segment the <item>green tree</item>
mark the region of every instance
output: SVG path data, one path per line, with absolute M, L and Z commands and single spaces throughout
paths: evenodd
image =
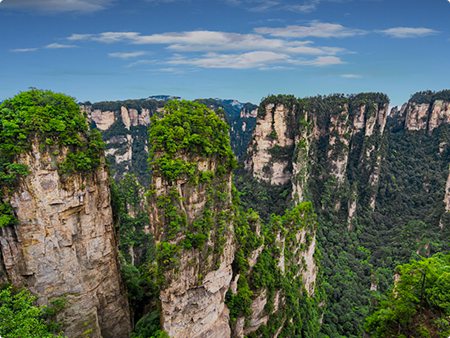
M 374 337 L 448 337 L 450 333 L 450 253 L 445 254 L 439 253 L 429 258 L 411 262 L 397 267 L 397 280 L 392 288 L 380 303 L 376 311 L 367 318 L 365 328 Z
M 19 337 L 28 338 L 37 337 L 35 338 L 57 337 L 50 329 L 51 323 L 47 323 L 45 319 L 46 311 L 47 307 L 40 307 L 35 305 L 36 298 L 27 290 L 15 290 L 11 287 L 7 287 L 0 290 L 0 336 L 4 338 L 15 338 Z

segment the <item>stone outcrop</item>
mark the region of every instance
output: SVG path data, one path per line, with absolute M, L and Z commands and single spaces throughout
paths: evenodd
M 165 275 L 166 282 L 160 293 L 162 316 L 162 327 L 171 337 L 180 338 L 211 337 L 229 337 L 231 333 L 229 325 L 229 313 L 225 303 L 225 295 L 230 286 L 232 275 L 232 265 L 235 250 L 234 246 L 233 225 L 228 218 L 226 226 L 222 231 L 223 248 L 218 252 L 219 240 L 214 233 L 221 229 L 211 229 L 210 239 L 206 246 L 208 252 L 212 251 L 217 253 L 207 254 L 204 250 L 194 249 L 181 251 L 175 268 L 166 270 Z M 151 213 L 150 218 L 154 233 L 157 241 L 163 241 L 168 225 L 164 223 L 164 210 L 157 206 L 158 197 L 169 196 L 176 192 L 178 203 L 177 207 L 180 213 L 191 223 L 202 218 L 211 195 L 207 191 L 207 185 L 193 185 L 183 180 L 178 180 L 175 186 L 156 176 L 153 180 L 156 192 L 150 206 Z M 222 212 L 230 212 L 231 194 L 231 176 L 227 176 L 221 184 L 221 191 L 228 195 L 228 206 L 224 206 Z M 215 170 L 215 161 L 198 161 L 199 171 Z M 181 235 L 170 241 L 171 244 L 181 246 L 185 235 Z
M 405 129 L 414 131 L 421 130 L 427 130 L 427 126 L 430 104 L 424 103 L 418 104 L 414 102 L 410 102 L 406 108 L 406 112 Z
M 446 185 L 445 192 L 444 200 L 445 210 L 446 212 L 450 212 L 450 166 L 449 169 L 449 173 Z
M 80 105 L 81 110 L 85 113 L 92 124 L 102 132 L 104 140 L 107 144 L 107 157 L 112 169 L 114 179 L 121 179 L 125 173 L 131 172 L 137 176 L 140 182 L 146 185 L 150 179 L 147 168 L 148 146 L 148 140 L 147 129 L 150 124 L 150 118 L 157 112 L 161 112 L 168 99 L 180 99 L 173 97 L 159 96 L 146 99 L 119 101 L 112 102 L 86 103 Z M 248 103 L 244 104 L 234 100 L 207 99 L 209 100 L 199 100 L 215 110 L 223 109 L 231 130 L 231 145 L 236 155 L 242 159 L 245 153 L 254 128 L 258 110 L 256 105 Z
M 272 97 L 261 104 L 260 113 L 249 150 L 246 169 L 257 179 L 273 185 L 292 184 L 292 199 L 298 202 L 316 197 L 308 193 L 311 183 L 311 172 L 318 179 L 317 173 L 321 172 L 320 167 L 328 169 L 319 180 L 332 180 L 329 184 L 330 189 L 346 189 L 347 184 L 352 184 L 354 172 L 359 172 L 364 181 L 358 182 L 359 189 L 370 187 L 369 201 L 359 201 L 355 199 L 349 204 L 336 199 L 333 207 L 337 212 L 342 208 L 349 208 L 349 218 L 353 218 L 360 203 L 367 204 L 374 209 L 382 159 L 382 138 L 384 134 L 388 115 L 388 101 L 379 101 L 369 93 L 347 98 L 339 96 L 305 99 L 309 103 L 289 101 L 289 105 L 283 102 L 283 98 Z
M 115 115 L 113 111 L 102 111 L 98 109 L 92 110 L 88 107 L 82 106 L 82 110 L 85 110 L 88 114 L 89 119 L 94 122 L 99 130 L 104 131 L 108 130 L 114 123 L 116 120 Z
M 431 109 L 431 113 L 428 124 L 428 131 L 431 132 L 438 127 L 443 124 L 449 124 L 450 122 L 450 101 L 436 100 L 433 104 Z
M 225 122 L 211 110 L 206 109 L 190 102 L 179 102 L 170 106 L 151 126 L 161 133 L 166 133 L 168 123 L 173 123 L 172 114 L 176 114 L 177 120 L 182 120 L 186 130 L 192 130 L 192 144 L 178 148 L 176 152 L 170 151 L 165 142 L 161 142 L 161 134 L 152 140 L 154 134 L 150 132 L 150 141 L 153 145 L 151 163 L 153 172 L 149 200 L 149 214 L 151 231 L 157 243 L 157 261 L 160 277 L 163 282 L 160 287 L 161 327 L 173 338 L 230 337 L 229 310 L 225 303 L 225 296 L 230 287 L 232 279 L 232 266 L 236 246 L 234 232 L 235 212 L 232 196 L 232 172 L 234 157 L 229 142 L 228 130 Z M 206 140 L 207 148 L 202 148 L 203 143 L 196 143 L 195 137 Z
M 267 182 L 272 185 L 282 185 L 288 183 L 292 177 L 292 172 L 289 166 L 289 156 L 283 156 L 284 152 L 292 153 L 294 145 L 294 134 L 292 134 L 292 126 L 295 121 L 295 116 L 297 107 L 294 105 L 290 107 L 282 103 L 263 103 L 259 111 L 263 111 L 261 118 L 258 119 L 254 133 L 252 142 L 250 146 L 251 150 L 251 154 L 246 163 L 246 169 L 251 172 L 254 177 L 260 180 Z
M 400 114 L 405 116 L 405 130 L 416 131 L 425 130 L 430 134 L 441 125 L 450 123 L 450 101 L 440 99 L 430 100 L 429 102 L 421 103 L 414 102 L 414 96 L 402 109 Z
M 285 215 L 273 223 L 263 224 L 265 230 L 260 233 L 255 231 L 256 235 L 263 244 L 248 253 L 246 257 L 248 268 L 235 273 L 230 291 L 232 299 L 239 296 L 239 288 L 249 283 L 252 295 L 248 313 L 238 315 L 232 323 L 233 337 L 243 337 L 254 333 L 258 337 L 261 333 L 260 329 L 265 325 L 271 325 L 269 332 L 280 331 L 287 326 L 291 325 L 293 319 L 292 314 L 304 305 L 307 297 L 312 302 L 314 298 L 318 269 L 314 255 L 316 247 L 315 233 L 316 229 L 316 219 L 309 202 L 299 204 L 292 209 L 286 211 Z M 255 279 L 261 283 L 261 272 L 266 275 L 263 279 L 272 280 L 281 280 L 289 275 L 289 285 L 284 284 L 273 286 L 256 286 L 251 282 Z M 259 227 L 261 220 L 253 220 L 248 231 L 253 231 Z M 272 257 L 274 261 L 270 271 L 267 271 L 268 257 Z M 265 238 L 262 234 L 266 231 L 271 232 L 271 238 Z M 242 257 L 243 252 L 239 251 L 235 257 Z M 238 308 L 242 310 L 242 305 L 238 304 Z M 234 263 L 240 267 L 240 262 Z M 277 228 L 281 225 L 281 229 Z
M 55 154 L 40 151 L 38 142 L 34 141 L 32 151 L 19 156 L 18 162 L 28 166 L 30 174 L 23 178 L 13 194 L 7 197 L 18 219 L 18 225 L 0 229 L 0 275 L 15 285 L 25 287 L 38 296 L 39 304 L 47 304 L 55 298 L 65 298 L 66 305 L 58 317 L 62 322 L 65 335 L 69 337 L 79 337 L 88 331 L 89 337 L 128 337 L 131 328 L 126 293 L 122 285 L 117 258 L 117 250 L 110 201 L 109 180 L 105 165 L 101 165 L 95 172 L 88 174 L 73 174 L 67 177 L 61 177 L 55 165 Z M 60 149 L 60 156 L 64 156 L 68 149 Z

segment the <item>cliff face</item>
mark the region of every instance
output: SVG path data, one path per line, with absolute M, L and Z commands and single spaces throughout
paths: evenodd
M 80 105 L 81 110 L 86 113 L 93 126 L 101 131 L 106 145 L 106 155 L 115 179 L 122 179 L 126 173 L 133 173 L 143 185 L 147 185 L 150 179 L 147 163 L 148 153 L 148 138 L 147 129 L 150 123 L 150 117 L 162 110 L 166 102 L 173 97 L 151 97 L 147 99 L 92 103 L 84 103 Z M 234 100 L 203 99 L 199 101 L 215 110 L 224 109 L 226 121 L 230 124 L 231 145 L 236 155 L 241 158 L 245 153 L 255 125 L 257 111 L 257 107 L 249 103 L 241 103 Z
M 399 119 L 404 123 L 404 127 L 406 130 L 415 131 L 425 130 L 430 134 L 441 125 L 450 123 L 450 102 L 442 99 L 435 99 L 425 100 L 429 102 L 423 102 L 423 100 L 418 100 L 418 103 L 413 97 L 408 103 L 403 106 L 399 112 L 395 111 Z
M 149 211 L 151 228 L 157 243 L 157 253 L 158 267 L 162 284 L 160 288 L 161 314 L 162 328 L 172 337 L 230 337 L 229 312 L 225 304 L 225 295 L 230 285 L 235 248 L 234 237 L 234 213 L 231 196 L 231 175 L 233 156 L 229 143 L 227 126 L 214 112 L 201 105 L 182 101 L 170 103 L 162 114 L 155 120 L 150 129 L 150 140 L 152 147 L 151 165 L 153 170 Z M 175 144 L 171 143 L 172 137 L 179 137 Z M 169 136 L 175 130 L 177 136 Z
M 268 103 L 260 107 L 260 117 L 257 121 L 252 143 L 250 146 L 252 150 L 252 156 L 249 156 L 246 165 L 247 170 L 251 171 L 254 177 L 273 185 L 282 185 L 288 183 L 291 178 L 292 171 L 289 165 L 289 157 L 287 155 L 293 151 L 294 141 L 294 136 L 288 127 L 295 123 L 295 116 L 297 107 L 293 103 L 292 107 L 281 103 L 276 104 L 272 103 Z
M 351 317 L 344 315 L 336 320 L 335 313 L 344 313 L 349 304 L 362 309 L 370 305 L 370 289 L 385 288 L 387 283 L 383 273 L 384 268 L 392 269 L 397 264 L 408 261 L 412 253 L 426 251 L 430 253 L 446 243 L 448 221 L 449 106 L 448 91 L 436 93 L 418 93 L 400 109 L 394 109 L 388 118 L 388 99 L 384 94 L 372 93 L 349 96 L 336 95 L 295 100 L 290 96 L 276 96 L 265 99 L 261 104 L 254 136 L 249 148 L 246 171 L 257 180 L 246 185 L 245 180 L 238 180 L 238 188 L 244 192 L 243 200 L 258 211 L 258 204 L 251 202 L 257 195 L 271 200 L 264 207 L 274 211 L 278 203 L 295 204 L 305 200 L 312 200 L 319 217 L 319 237 L 314 237 L 312 243 L 317 242 L 323 255 L 322 270 L 330 287 L 326 292 L 331 296 L 327 301 L 322 330 L 328 336 L 360 334 L 364 312 L 355 311 Z M 303 282 L 314 279 L 315 274 L 306 270 Z M 359 290 L 357 296 L 345 290 Z M 440 244 L 432 250 L 433 241 Z M 283 198 L 287 195 L 291 196 L 287 203 Z M 367 263 L 360 260 L 365 257 Z
M 315 244 L 316 219 L 310 203 L 301 203 L 291 209 L 287 210 L 283 216 L 275 216 L 267 223 L 260 220 L 255 212 L 251 212 L 240 218 L 237 228 L 237 237 L 238 249 L 236 255 L 232 285 L 227 296 L 231 314 L 231 323 L 234 337 L 242 337 L 252 334 L 258 337 L 264 335 L 273 337 L 282 336 L 316 336 L 318 332 L 319 320 L 317 315 L 320 299 L 314 295 L 318 270 L 315 259 Z M 306 314 L 301 318 L 300 313 Z M 312 308 L 316 310 L 310 312 Z
M 312 121 L 308 120 L 309 113 L 301 110 L 301 104 L 293 97 L 288 96 L 277 102 L 277 98 L 270 98 L 262 103 L 259 109 L 259 116 L 249 149 L 249 153 L 246 164 L 246 170 L 251 172 L 252 176 L 257 180 L 265 182 L 270 186 L 288 185 L 294 195 L 293 202 L 297 204 L 303 201 L 306 187 L 310 157 L 309 149 L 314 135 L 314 128 L 317 137 L 319 132 L 317 128 L 311 126 Z M 304 266 L 302 274 L 306 289 L 311 296 L 313 293 L 317 270 L 313 257 L 315 245 L 315 232 L 307 234 L 313 238 L 303 256 Z M 297 234 L 297 245 L 299 246 L 305 243 L 305 232 Z M 280 238 L 279 242 L 284 244 L 284 239 Z M 284 245 L 280 250 L 284 252 Z
M 2 202 L 11 206 L 15 220 L 0 228 L 0 281 L 9 282 L 18 287 L 26 287 L 37 296 L 40 305 L 46 305 L 57 299 L 64 299 L 64 307 L 56 316 L 61 321 L 64 334 L 70 337 L 86 335 L 93 337 L 127 337 L 131 329 L 126 291 L 122 285 L 117 258 L 117 250 L 113 225 L 108 174 L 98 149 L 94 134 L 90 134 L 83 116 L 79 112 L 77 105 L 64 96 L 43 91 L 33 90 L 19 94 L 19 99 L 8 100 L 0 110 L 4 121 L 13 121 L 19 125 L 23 123 L 25 127 L 18 129 L 23 133 L 29 132 L 28 138 L 21 137 L 23 143 L 15 142 L 19 150 L 13 158 L 5 147 L 1 147 L 2 160 L 13 161 L 9 166 L 27 168 L 27 173 L 8 184 L 4 179 L 6 173 L 2 171 Z M 39 106 L 43 101 L 57 111 L 60 104 L 65 110 L 56 115 L 62 120 L 46 122 L 45 109 L 33 110 L 34 106 Z M 32 113 L 38 122 L 46 125 L 48 134 L 37 134 L 30 128 L 45 129 L 38 126 L 25 124 Z M 13 141 L 14 133 L 5 134 L 4 128 L 0 132 L 4 146 Z M 49 135 L 55 131 L 51 128 L 60 128 L 66 121 L 72 125 L 64 129 L 65 133 L 55 133 L 51 140 Z M 65 145 L 72 141 L 78 137 L 77 147 Z M 27 107 L 29 112 L 27 116 L 19 115 Z M 85 172 L 76 166 L 83 163 Z
M 210 183 L 212 184 L 194 185 L 184 180 L 178 180 L 174 185 L 157 177 L 153 177 L 154 185 L 156 192 L 150 206 L 151 213 L 150 219 L 157 242 L 164 242 L 169 236 L 168 211 L 161 208 L 161 201 L 166 198 L 170 198 L 171 203 L 175 203 L 179 217 L 185 220 L 188 228 L 197 226 L 201 222 L 213 222 L 210 229 L 205 229 L 204 235 L 208 238 L 205 244 L 206 248 L 198 248 L 178 249 L 176 256 L 176 262 L 174 267 L 163 266 L 165 283 L 160 293 L 163 327 L 171 337 L 230 337 L 229 318 L 228 310 L 224 302 L 226 293 L 229 287 L 232 275 L 231 266 L 234 258 L 233 219 L 231 211 L 231 176 L 227 175 Z M 166 242 L 173 246 L 187 247 L 191 246 L 191 242 L 184 244 L 191 234 L 186 228 L 178 237 Z M 197 159 L 199 173 L 216 170 L 216 162 Z M 224 200 L 221 204 L 213 201 L 218 197 L 210 189 L 220 189 Z M 171 208 L 167 205 L 163 208 Z
M 164 105 L 164 101 L 149 99 L 147 100 L 135 100 L 111 102 L 102 102 L 91 104 L 82 104 L 80 107 L 82 111 L 86 113 L 91 122 L 92 126 L 100 130 L 106 145 L 106 156 L 112 170 L 113 177 L 116 179 L 122 179 L 126 173 L 131 173 L 137 176 L 142 184 L 148 184 L 149 178 L 147 167 L 148 147 L 148 140 L 147 129 L 150 122 L 150 117 L 159 109 Z
M 250 147 L 246 168 L 254 177 L 273 186 L 289 184 L 294 202 L 312 198 L 322 203 L 321 208 L 327 208 L 326 203 L 319 195 L 326 191 L 331 194 L 333 190 L 354 190 L 353 197 L 357 195 L 359 189 L 370 189 L 368 200 L 361 203 L 368 203 L 373 210 L 375 206 L 376 192 L 380 175 L 382 137 L 385 129 L 388 107 L 387 101 L 378 102 L 370 97 L 361 95 L 350 99 L 338 96 L 322 98 L 313 98 L 298 101 L 291 97 L 278 97 L 279 103 L 276 97 L 263 101 L 260 115 Z M 358 204 L 354 198 L 347 201 L 334 201 L 333 209 L 337 211 L 342 209 L 347 210 L 349 224 L 355 215 Z M 356 175 L 362 178 L 357 180 Z
M 54 298 L 62 297 L 67 301 L 64 310 L 57 315 L 63 322 L 64 334 L 70 337 L 80 336 L 84 332 L 90 332 L 91 337 L 127 337 L 130 331 L 128 305 L 124 289 L 121 283 L 117 260 L 117 248 L 113 229 L 107 171 L 104 165 L 90 175 L 73 175 L 62 179 L 54 165 L 55 160 L 50 154 L 39 150 L 39 144 L 34 142 L 32 151 L 19 157 L 18 163 L 26 164 L 31 173 L 23 179 L 12 195 L 8 198 L 17 216 L 18 222 L 17 226 L 0 229 L 0 247 L 4 277 L 15 285 L 26 287 L 39 297 L 39 304 L 47 304 Z

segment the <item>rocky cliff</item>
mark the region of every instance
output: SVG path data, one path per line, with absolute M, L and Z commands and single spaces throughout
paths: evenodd
M 0 109 L 4 125 L 0 132 L 2 140 L 1 154 L 13 164 L 6 164 L 7 171 L 2 171 L 2 197 L 4 205 L 10 205 L 14 217 L 9 224 L 0 228 L 0 280 L 10 282 L 15 286 L 27 288 L 38 297 L 38 303 L 46 305 L 56 299 L 62 299 L 65 305 L 56 318 L 61 321 L 64 334 L 70 337 L 86 335 L 93 337 L 128 337 L 131 328 L 126 294 L 120 277 L 110 201 L 109 178 L 102 156 L 96 148 L 99 144 L 94 134 L 90 135 L 85 121 L 74 102 L 67 98 L 48 92 L 34 90 L 19 94 L 16 98 L 4 102 Z M 12 174 L 11 166 L 24 168 L 20 177 L 9 176 L 13 181 L 8 182 L 6 173 Z M 46 107 L 60 112 L 57 118 L 49 117 L 44 109 L 35 109 L 46 102 Z M 7 122 L 21 126 L 18 134 L 9 128 Z M 14 157 L 8 145 L 12 142 L 17 145 Z M 67 134 L 57 132 L 65 123 Z M 74 137 L 80 140 L 70 147 Z M 28 125 L 28 119 L 33 119 L 34 125 Z M 6 169 L 3 161 L 2 170 Z M 14 142 L 16 136 L 20 141 Z
M 441 125 L 450 123 L 450 99 L 446 90 L 438 93 L 428 92 L 418 92 L 411 97 L 410 101 L 402 106 L 400 110 L 395 109 L 393 113 L 395 114 L 400 126 L 405 128 L 406 130 L 415 131 L 425 130 L 430 134 Z
M 315 233 L 317 229 L 316 216 L 313 211 L 312 204 L 308 202 L 303 202 L 288 210 L 281 216 L 273 215 L 270 221 L 262 221 L 255 211 L 240 214 L 236 228 L 237 249 L 235 262 L 233 264 L 233 278 L 230 290 L 227 295 L 227 303 L 230 309 L 232 333 L 234 337 L 254 336 L 285 337 L 312 337 L 317 336 L 319 327 L 320 296 L 316 294 L 316 278 L 319 272 L 315 252 L 316 244 Z
M 166 102 L 171 99 L 180 99 L 175 97 L 160 96 L 143 99 L 92 103 L 88 102 L 80 104 L 81 110 L 86 113 L 93 126 L 101 131 L 106 145 L 106 155 L 112 170 L 113 177 L 117 179 L 123 178 L 126 173 L 133 173 L 143 185 L 147 185 L 150 178 L 147 164 L 148 150 L 148 140 L 147 129 L 150 123 L 150 117 L 163 108 Z M 231 145 L 236 155 L 241 158 L 245 153 L 255 125 L 257 110 L 257 106 L 250 103 L 242 103 L 235 100 L 202 99 L 198 101 L 215 110 L 223 110 L 226 120 L 230 126 Z
M 150 127 L 152 182 L 149 195 L 150 225 L 157 244 L 157 263 L 161 281 L 159 294 L 162 328 L 172 337 L 243 337 L 250 334 L 260 336 L 269 332 L 271 336 L 317 335 L 319 324 L 318 311 L 309 312 L 310 308 L 317 308 L 320 297 L 315 297 L 316 279 L 318 268 L 315 255 L 317 222 L 311 203 L 301 203 L 279 216 L 275 216 L 269 221 L 263 220 L 253 211 L 244 211 L 240 204 L 238 194 L 233 188 L 231 171 L 233 167 L 234 157 L 228 143 L 228 128 L 214 112 L 199 104 L 181 101 L 167 104 L 163 111 L 155 117 Z
M 103 139 L 106 144 L 106 157 L 112 169 L 112 174 L 115 179 L 123 178 L 126 173 L 131 173 L 137 176 L 142 184 L 148 184 L 149 180 L 149 176 L 147 168 L 148 148 L 148 136 L 147 129 L 152 115 L 163 107 L 165 100 L 147 99 L 106 102 L 100 102 L 92 104 L 88 102 L 80 105 L 82 111 L 86 113 L 91 123 L 92 127 L 97 128 L 102 133 Z
M 319 230 L 318 245 L 322 252 L 327 294 L 331 295 L 327 302 L 322 331 L 330 336 L 360 334 L 364 310 L 346 314 L 349 305 L 363 309 L 369 305 L 370 291 L 388 284 L 382 269 L 407 261 L 412 253 L 428 250 L 428 254 L 445 246 L 449 219 L 446 210 L 448 199 L 446 187 L 449 173 L 448 132 L 449 125 L 448 90 L 439 93 L 425 92 L 417 93 L 400 109 L 394 109 L 388 119 L 388 98 L 379 92 L 348 96 L 338 95 L 300 99 L 283 95 L 267 97 L 260 105 L 258 119 L 246 162 L 246 172 L 241 174 L 245 179 L 237 179 L 238 188 L 244 192 L 243 199 L 245 203 L 260 211 L 278 212 L 278 205 L 294 204 L 304 200 L 312 200 L 319 217 Z M 419 231 L 413 239 L 402 238 L 407 228 Z M 437 246 L 429 251 L 433 240 Z M 356 294 L 351 290 L 359 290 Z
M 229 142 L 227 125 L 214 112 L 199 104 L 182 101 L 167 104 L 162 114 L 153 121 L 150 130 L 152 180 L 149 210 L 151 229 L 157 243 L 158 268 L 162 281 L 160 293 L 162 328 L 172 337 L 229 337 L 230 333 L 228 308 L 225 304 L 225 294 L 230 286 L 235 248 L 234 233 L 234 214 L 231 196 L 231 171 L 233 167 L 234 157 Z

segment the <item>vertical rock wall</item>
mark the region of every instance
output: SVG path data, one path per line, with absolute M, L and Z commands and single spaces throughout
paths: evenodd
M 0 275 L 15 285 L 28 288 L 38 296 L 39 304 L 48 304 L 51 300 L 61 297 L 66 300 L 66 305 L 58 317 L 62 321 L 64 333 L 69 337 L 78 337 L 88 333 L 90 337 L 128 337 L 131 328 L 126 293 L 122 284 L 117 259 L 117 249 L 113 225 L 108 176 L 105 166 L 99 167 L 95 172 L 87 174 L 75 174 L 61 178 L 55 165 L 58 161 L 54 155 L 40 150 L 38 142 L 34 141 L 32 152 L 22 154 L 17 162 L 28 165 L 30 174 L 21 180 L 19 185 L 8 199 L 13 208 L 19 223 L 13 227 L 0 229 Z M 60 153 L 65 154 L 68 149 L 61 149 Z
M 153 227 L 152 231 L 160 245 L 169 245 L 173 247 L 173 265 L 162 266 L 164 282 L 160 294 L 162 313 L 162 327 L 171 337 L 180 338 L 211 337 L 230 337 L 229 314 L 225 302 L 225 295 L 230 285 L 232 274 L 231 264 L 234 258 L 234 251 L 233 220 L 231 208 L 231 173 L 224 177 L 218 178 L 210 184 L 201 184 L 197 185 L 181 179 L 171 183 L 160 177 L 153 177 L 155 193 L 151 199 L 150 208 L 150 222 Z M 186 248 L 183 242 L 189 234 L 189 229 L 181 229 L 177 236 L 171 237 L 169 233 L 170 222 L 166 207 L 162 205 L 160 201 L 169 198 L 180 218 L 186 221 L 186 227 L 190 228 L 199 222 L 211 222 L 212 227 L 205 233 L 208 239 L 204 245 L 198 248 Z M 215 161 L 197 159 L 199 172 L 210 171 L 215 171 L 217 165 Z M 219 189 L 225 200 L 218 205 L 215 201 L 215 193 L 210 189 Z

